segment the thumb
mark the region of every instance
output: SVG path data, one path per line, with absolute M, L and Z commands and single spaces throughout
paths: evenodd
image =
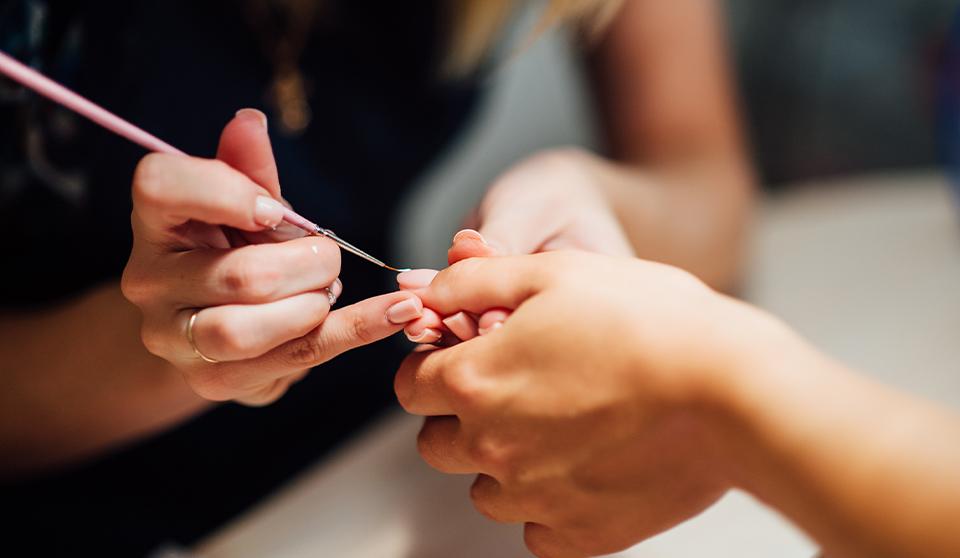
M 526 300 L 545 288 L 549 279 L 548 270 L 561 263 L 547 260 L 559 257 L 556 253 L 527 256 L 515 256 L 491 258 L 473 258 L 462 261 L 440 272 L 427 287 L 413 291 L 419 296 L 425 306 L 443 316 L 450 316 L 462 310 L 479 315 L 490 309 L 514 310 Z M 400 281 L 406 280 L 401 273 Z
M 501 255 L 500 251 L 496 248 L 488 244 L 485 238 L 477 231 L 470 229 L 464 229 L 457 233 L 453 238 L 451 247 L 448 251 L 448 264 L 452 265 L 465 259 L 476 257 L 487 257 Z
M 547 241 L 559 234 L 562 228 L 562 222 L 544 215 L 541 208 L 532 208 L 527 204 L 516 203 L 508 204 L 502 200 L 481 209 L 479 233 L 498 255 L 522 255 L 537 253 Z
M 217 158 L 244 174 L 269 192 L 276 200 L 281 198 L 278 172 L 268 132 L 267 116 L 257 109 L 241 109 L 225 127 L 221 136 L 217 154 Z

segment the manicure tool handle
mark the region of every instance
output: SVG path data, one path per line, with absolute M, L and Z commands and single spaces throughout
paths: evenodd
M 181 155 L 187 155 L 182 151 L 176 148 L 41 74 L 0 50 L 0 72 L 29 89 L 77 113 L 108 130 L 137 144 L 152 152 Z M 318 233 L 318 226 L 289 208 L 285 208 L 284 220 L 312 234 Z

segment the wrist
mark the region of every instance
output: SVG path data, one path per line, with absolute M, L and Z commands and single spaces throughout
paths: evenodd
M 729 487 L 742 489 L 763 499 L 766 486 L 771 482 L 769 460 L 776 450 L 771 446 L 802 422 L 806 406 L 798 402 L 818 397 L 818 376 L 824 368 L 824 359 L 784 324 L 769 314 L 736 300 L 723 297 L 717 302 L 726 309 L 710 341 L 715 350 L 702 353 L 706 358 L 700 365 L 696 404 L 704 418 L 709 442 L 722 476 Z

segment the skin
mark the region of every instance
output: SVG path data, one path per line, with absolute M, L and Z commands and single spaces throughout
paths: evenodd
M 498 178 L 466 225 L 482 234 L 495 254 L 515 255 L 562 249 L 574 249 L 619 256 L 633 255 L 682 267 L 719 290 L 736 289 L 754 188 L 754 179 L 738 123 L 736 96 L 731 82 L 721 4 L 710 0 L 634 0 L 626 2 L 611 26 L 585 53 L 610 158 L 603 158 L 573 147 L 546 151 L 521 162 Z
M 342 352 L 388 336 L 402 328 L 385 317 L 392 305 L 415 297 L 397 292 L 331 313 L 324 289 L 334 287 L 339 270 L 337 251 L 324 239 L 305 239 L 281 226 L 275 233 L 256 220 L 257 196 L 281 200 L 276 168 L 259 116 L 246 113 L 225 128 L 217 161 L 151 155 L 143 160 L 133 180 L 135 246 L 122 282 L 107 282 L 53 309 L 0 317 L 0 358 L 5 362 L 0 393 L 0 477 L 11 477 L 69 463 L 173 426 L 227 399 L 261 406 L 279 397 L 307 370 Z M 475 225 L 490 240 L 487 250 L 504 255 L 574 247 L 618 255 L 638 254 L 684 266 L 723 289 L 735 285 L 739 250 L 752 182 L 740 140 L 716 11 L 710 2 L 635 0 L 588 54 L 613 161 L 568 148 L 538 154 L 498 178 L 475 215 Z M 448 330 L 433 311 L 406 307 L 403 319 L 424 312 L 413 331 L 420 342 L 437 342 Z M 202 309 L 194 328 L 198 347 L 222 363 L 212 365 L 199 360 L 185 341 L 186 322 L 195 309 Z M 288 266 L 256 266 L 263 261 L 293 262 Z M 495 314 L 486 317 L 491 327 L 501 322 Z M 87 328 L 91 316 L 98 317 L 98 328 Z M 481 323 L 485 316 L 466 316 Z M 676 72 L 686 66 L 697 72 Z
M 444 473 L 478 474 L 470 494 L 478 511 L 497 521 L 525 524 L 525 542 L 541 558 L 571 558 L 610 553 L 628 547 L 701 512 L 730 488 L 740 487 L 782 512 L 817 540 L 831 557 L 926 557 L 960 555 L 960 541 L 955 526 L 960 509 L 960 441 L 960 415 L 868 380 L 817 352 L 771 315 L 717 293 L 687 272 L 658 263 L 570 252 L 529 256 L 467 259 L 439 273 L 429 286 L 414 290 L 441 317 L 466 311 L 477 316 L 494 307 L 513 312 L 498 329 L 447 348 L 413 353 L 403 364 L 395 380 L 396 394 L 407 412 L 428 416 L 417 441 L 426 462 Z
M 278 200 L 263 214 L 263 199 L 281 200 L 279 183 L 262 113 L 242 110 L 225 128 L 216 160 L 150 154 L 139 166 L 132 182 L 134 248 L 120 285 L 104 285 L 79 300 L 46 313 L 6 318 L 0 326 L 7 334 L 2 341 L 6 388 L 1 390 L 2 476 L 13 476 L 83 458 L 125 440 L 167 428 L 209 407 L 211 402 L 231 400 L 261 406 L 277 399 L 309 370 L 346 351 L 391 336 L 422 313 L 419 298 L 407 293 L 390 293 L 332 311 L 326 288 L 339 293 L 339 250 L 325 238 L 305 238 L 286 227 L 270 230 L 279 220 Z M 194 329 L 196 344 L 218 364 L 205 363 L 194 353 L 185 336 L 187 319 L 200 309 Z M 97 315 L 98 328 L 85 327 Z

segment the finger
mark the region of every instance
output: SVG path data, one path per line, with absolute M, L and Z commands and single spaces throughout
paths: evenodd
M 443 319 L 443 323 L 451 333 L 452 333 L 461 341 L 467 341 L 479 335 L 478 327 L 476 319 L 470 315 L 464 312 L 459 312 Z
M 541 290 L 547 284 L 548 278 L 547 270 L 556 265 L 560 265 L 564 261 L 556 253 L 521 257 L 474 258 L 460 262 L 440 272 L 427 288 L 414 291 L 421 297 L 425 306 L 432 309 L 441 315 L 448 316 L 464 310 L 478 315 L 493 308 L 514 309 L 528 298 Z
M 427 287 L 440 271 L 429 269 L 418 269 L 396 275 L 400 290 L 415 290 Z
M 163 282 L 160 288 L 168 298 L 188 307 L 204 307 L 225 304 L 255 304 L 268 302 L 307 292 L 319 290 L 332 284 L 340 274 L 341 252 L 331 240 L 321 237 L 307 237 L 277 244 L 252 245 L 226 250 L 202 249 L 170 254 L 164 264 L 169 271 L 159 276 Z
M 406 323 L 418 317 L 422 311 L 422 305 L 417 297 L 408 293 L 395 292 L 364 300 L 329 313 L 322 323 L 304 336 L 290 341 L 255 359 L 234 363 L 234 372 L 241 378 L 250 378 L 263 382 L 319 365 L 347 351 L 385 338 L 402 330 Z
M 411 342 L 421 344 L 433 344 L 439 342 L 443 336 L 445 328 L 442 319 L 439 314 L 428 308 L 423 308 L 422 314 L 420 318 L 412 322 L 408 323 L 404 329 L 404 333 Z
M 449 474 L 463 474 L 480 472 L 476 464 L 471 462 L 469 458 L 466 440 L 462 437 L 459 418 L 453 416 L 435 416 L 426 418 L 417 438 L 417 445 L 418 451 L 425 462 L 438 471 Z
M 518 506 L 517 502 L 509 497 L 500 482 L 491 476 L 483 474 L 479 474 L 470 488 L 470 497 L 475 508 L 483 515 L 495 521 L 503 523 L 521 523 L 531 518 Z
M 269 192 L 272 197 L 279 200 L 281 196 L 278 172 L 268 132 L 267 116 L 259 110 L 246 108 L 237 112 L 235 117 L 227 124 L 222 133 L 216 157 L 245 175 Z
M 547 526 L 536 523 L 525 523 L 524 528 L 524 541 L 528 549 L 538 558 L 584 558 L 586 555 L 572 547 L 560 534 Z
M 145 226 L 142 233 L 152 240 L 164 240 L 169 229 L 193 220 L 216 225 L 223 225 L 247 231 L 257 231 L 279 225 L 285 212 L 283 206 L 264 189 L 236 170 L 221 161 L 192 158 L 178 155 L 150 154 L 141 160 L 135 173 L 132 193 L 133 197 L 135 218 Z
M 496 248 L 488 244 L 482 235 L 477 231 L 470 229 L 465 229 L 458 232 L 453 238 L 451 247 L 448 251 L 448 264 L 452 265 L 462 260 L 474 257 L 489 257 L 502 255 Z
M 425 416 L 457 415 L 461 417 L 487 414 L 509 398 L 511 393 L 517 387 L 485 380 L 491 369 L 486 363 L 490 356 L 501 354 L 501 347 L 492 335 L 490 338 L 478 338 L 468 343 L 462 343 L 440 350 L 424 352 L 414 352 L 403 361 L 395 377 L 394 388 L 399 403 L 407 413 Z
M 490 333 L 503 326 L 504 323 L 511 314 L 511 311 L 503 309 L 495 309 L 484 312 L 478 321 L 478 335 L 485 335 Z
M 407 413 L 424 416 L 440 416 L 457 414 L 448 400 L 446 391 L 442 381 L 443 368 L 448 362 L 449 354 L 459 352 L 461 346 L 457 346 L 441 350 L 421 352 L 415 352 L 404 359 L 394 379 L 394 388 L 399 404 Z
M 204 355 L 222 362 L 238 361 L 256 358 L 289 341 L 306 335 L 325 319 L 330 309 L 328 294 L 324 290 L 294 296 L 266 304 L 252 305 L 226 305 L 207 308 L 198 313 L 193 326 L 194 342 Z M 183 319 L 187 319 L 193 312 L 183 311 Z

